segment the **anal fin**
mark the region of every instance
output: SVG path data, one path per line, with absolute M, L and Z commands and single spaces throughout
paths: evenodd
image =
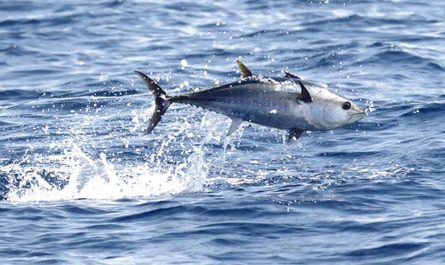
M 294 141 L 298 140 L 303 132 L 305 131 L 297 128 L 294 128 L 289 131 L 288 142 L 288 143 L 292 143 Z
M 242 119 L 238 118 L 231 118 L 232 120 L 230 128 L 227 134 L 227 136 L 230 136 L 240 125 L 243 121 Z

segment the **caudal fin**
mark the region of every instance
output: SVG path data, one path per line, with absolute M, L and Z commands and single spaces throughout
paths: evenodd
M 163 89 L 154 81 L 142 72 L 136 71 L 134 72 L 144 81 L 148 88 L 155 98 L 155 110 L 151 118 L 148 126 L 144 133 L 150 133 L 154 129 L 161 119 L 163 114 L 164 114 L 172 102 Z

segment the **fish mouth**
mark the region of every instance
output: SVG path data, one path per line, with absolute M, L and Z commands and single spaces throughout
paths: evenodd
M 368 115 L 367 111 L 361 108 L 357 107 L 357 110 L 358 112 L 351 115 L 359 115 L 366 116 Z
M 355 122 L 364 118 L 368 115 L 366 111 L 360 108 L 357 108 L 357 110 L 358 112 L 352 114 L 351 117 L 353 121 L 351 122 Z
M 362 112 L 352 114 L 353 116 L 356 115 L 367 116 L 368 115 L 366 111 L 360 111 Z

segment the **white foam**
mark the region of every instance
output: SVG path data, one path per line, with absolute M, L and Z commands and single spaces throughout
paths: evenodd
M 151 115 L 147 109 L 132 111 L 129 124 L 123 124 L 127 131 L 127 135 L 120 136 L 121 130 L 116 127 L 116 132 L 99 139 L 91 132 L 91 127 L 102 118 L 91 115 L 87 115 L 71 126 L 69 136 L 62 140 L 50 140 L 46 147 L 44 143 L 38 143 L 38 152 L 34 146 L 20 159 L 15 162 L 0 167 L 0 174 L 5 175 L 9 184 L 6 199 L 11 202 L 50 201 L 84 199 L 100 199 L 109 200 L 125 198 L 167 196 L 184 192 L 193 192 L 201 190 L 205 187 L 210 163 L 204 159 L 206 150 L 203 145 L 210 140 L 218 138 L 218 134 L 212 127 L 194 122 L 193 126 L 211 129 L 203 140 L 198 142 L 199 136 L 187 134 L 187 130 L 194 131 L 189 128 L 187 120 L 193 118 L 194 114 L 176 117 L 181 122 L 175 122 L 171 124 L 172 131 L 176 131 L 176 136 L 171 133 L 158 142 L 154 144 L 155 148 L 144 155 L 139 148 L 131 149 L 130 143 L 132 136 L 136 137 L 142 133 L 142 129 Z M 180 159 L 175 158 L 173 163 L 165 163 L 169 158 L 167 154 L 180 148 L 177 143 L 181 144 L 178 134 L 183 136 L 193 137 L 195 144 L 187 148 L 192 150 L 181 152 Z M 117 146 L 121 149 L 128 149 L 141 156 L 134 159 L 118 155 L 112 151 L 107 151 L 109 146 Z M 209 119 L 203 119 L 204 124 L 209 123 Z M 82 117 L 78 114 L 75 119 Z
M 181 193 L 187 190 L 191 192 L 201 190 L 205 183 L 208 169 L 199 148 L 182 163 L 174 166 L 162 166 L 159 161 L 154 164 L 147 162 L 125 164 L 110 160 L 105 153 L 101 153 L 98 158 L 93 158 L 72 140 L 62 142 L 66 147 L 63 154 L 57 155 L 33 155 L 24 157 L 20 163 L 11 164 L 1 168 L 0 171 L 10 178 L 9 183 L 18 183 L 18 185 L 11 187 L 7 195 L 7 200 L 11 202 L 48 201 L 83 199 L 112 199 L 161 196 Z M 67 181 L 65 185 L 59 187 L 42 177 L 43 172 L 49 172 L 60 180 Z

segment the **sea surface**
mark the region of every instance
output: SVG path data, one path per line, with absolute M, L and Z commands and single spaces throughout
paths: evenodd
M 0 2 L 0 264 L 445 264 L 445 2 L 440 0 L 268 1 L 139 1 L 85 1 L 20 0 Z M 233 82 L 241 76 L 235 60 L 240 58 L 256 75 L 281 76 L 285 70 L 329 87 L 333 91 L 351 99 L 370 113 L 358 123 L 327 132 L 305 132 L 296 144 L 286 145 L 287 132 L 246 123 L 230 137 L 225 137 L 231 121 L 227 117 L 189 106 L 173 104 L 152 134 L 143 134 L 154 107 L 153 97 L 133 71 L 138 70 L 149 73 L 171 96 Z

